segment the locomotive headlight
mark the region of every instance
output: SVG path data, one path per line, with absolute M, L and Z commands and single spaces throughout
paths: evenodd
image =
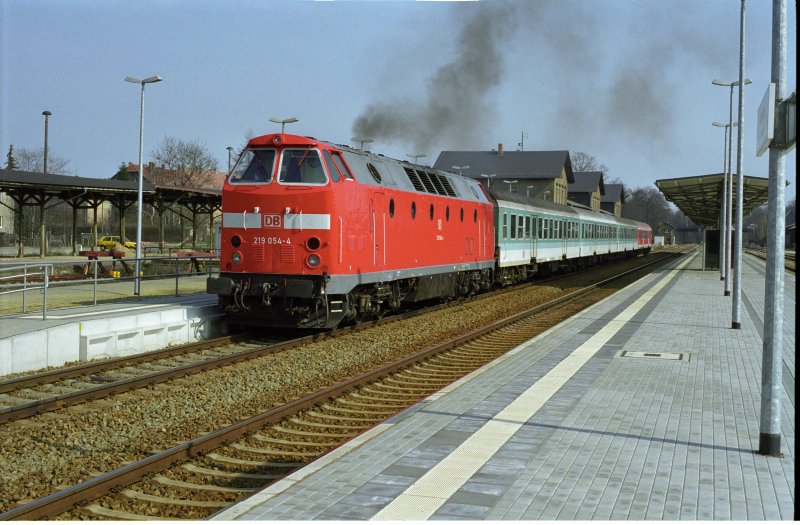
M 315 254 L 312 254 L 307 257 L 307 264 L 312 268 L 316 268 L 320 263 L 320 259 L 319 255 Z
M 321 246 L 321 242 L 319 238 L 315 237 L 311 237 L 306 240 L 306 245 L 308 249 L 313 251 L 317 250 Z
M 237 265 L 241 263 L 242 257 L 240 252 L 237 251 L 233 253 L 231 258 L 233 263 Z

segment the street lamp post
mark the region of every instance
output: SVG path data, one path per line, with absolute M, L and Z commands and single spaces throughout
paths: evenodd
M 536 187 L 533 185 L 530 185 L 526 186 L 526 197 L 530 197 L 529 193 L 530 189 Z
M 519 182 L 517 181 L 519 180 L 503 180 L 503 182 L 508 184 L 509 186 L 509 193 L 513 193 L 512 190 L 513 185 Z
M 729 141 L 728 160 L 728 174 L 725 180 L 725 201 L 723 205 L 725 210 L 724 241 L 724 257 L 720 259 L 724 264 L 724 296 L 730 296 L 731 278 L 730 272 L 731 262 L 732 234 L 731 219 L 733 215 L 732 188 L 732 168 L 730 157 L 732 150 L 732 128 L 734 125 L 732 118 L 733 108 L 733 88 L 739 85 L 739 81 L 728 82 L 714 79 L 711 84 L 730 88 L 729 107 L 729 131 L 731 136 Z M 752 83 L 751 79 L 744 79 L 744 84 Z M 737 181 L 739 175 L 737 172 Z M 739 153 L 736 154 L 738 159 Z
M 49 116 L 53 114 L 49 111 L 45 111 L 41 114 L 45 117 L 44 132 L 44 148 L 43 171 L 45 176 L 47 175 L 48 161 L 48 124 Z
M 452 165 L 451 168 L 458 171 L 459 175 L 462 175 L 462 170 L 469 169 L 470 167 L 469 165 L 459 166 Z
M 156 83 L 164 80 L 158 75 L 143 79 L 139 79 L 132 77 L 125 77 L 124 81 L 141 85 L 140 110 L 140 126 L 139 149 L 139 165 L 137 199 L 137 228 L 135 252 L 135 268 L 134 295 L 141 296 L 141 273 L 140 269 L 142 234 L 142 213 L 143 201 L 142 197 L 143 187 L 143 137 L 144 123 L 143 119 L 144 111 L 144 95 L 145 85 L 149 83 Z
M 490 188 L 491 186 L 491 179 L 497 175 L 495 174 L 480 174 L 480 176 L 486 178 L 487 180 L 487 187 Z
M 744 179 L 743 170 L 743 140 L 744 116 L 743 112 L 744 102 L 744 86 L 752 81 L 744 77 L 745 59 L 745 0 L 741 0 L 740 23 L 739 80 L 734 83 L 738 86 L 738 120 L 739 126 L 737 136 L 737 169 L 736 202 L 735 214 L 736 220 L 734 247 L 733 282 L 732 329 L 741 329 L 741 314 L 741 266 L 742 260 L 741 256 L 742 242 L 743 210 Z
M 276 117 L 270 117 L 269 120 L 271 122 L 281 124 L 281 134 L 283 134 L 284 133 L 285 125 L 289 123 L 294 123 L 299 122 L 299 119 L 292 117 L 284 119 L 274 118 Z
M 45 117 L 44 134 L 44 148 L 43 171 L 46 178 L 48 171 L 47 169 L 48 165 L 48 123 L 49 117 L 52 113 L 46 110 L 41 114 Z M 44 257 L 46 253 L 45 224 L 45 211 L 44 202 L 41 205 L 40 230 L 40 257 Z
M 728 232 L 730 228 L 729 217 L 730 219 L 729 194 L 730 194 L 731 162 L 730 156 L 731 154 L 732 126 L 737 126 L 739 123 L 725 124 L 718 121 L 713 121 L 712 126 L 724 128 L 724 147 L 723 170 L 723 187 L 721 207 L 720 265 L 720 280 L 726 280 L 730 266 L 728 257 L 730 249 Z M 725 295 L 729 295 L 729 290 L 726 285 L 726 291 Z

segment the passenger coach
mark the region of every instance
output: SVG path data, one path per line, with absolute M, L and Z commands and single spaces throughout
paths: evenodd
M 559 270 L 580 268 L 622 256 L 632 256 L 649 251 L 653 239 L 649 225 L 580 207 L 562 205 L 540 199 L 493 189 L 487 191 L 495 206 L 497 272 L 495 281 L 504 285 L 524 280 L 535 274 L 549 274 Z

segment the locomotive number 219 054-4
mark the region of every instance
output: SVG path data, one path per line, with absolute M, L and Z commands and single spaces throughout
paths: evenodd
M 252 241 L 253 245 L 287 245 L 292 244 L 291 238 L 271 237 L 259 236 L 255 236 Z

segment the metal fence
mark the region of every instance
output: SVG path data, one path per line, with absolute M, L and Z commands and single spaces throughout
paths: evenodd
M 42 319 L 47 319 L 47 309 L 75 306 L 95 305 L 99 302 L 117 301 L 205 292 L 205 277 L 218 273 L 219 261 L 218 255 L 149 256 L 140 260 L 141 285 L 136 296 L 135 276 L 136 258 L 118 258 L 78 259 L 28 262 L 17 260 L 10 262 L 0 262 L 0 315 L 42 310 Z
M 36 290 L 42 290 L 43 300 L 42 317 L 46 319 L 48 302 L 47 298 L 50 276 L 55 271 L 52 263 L 26 263 L 0 264 L 0 295 L 6 295 L 16 293 L 21 293 L 21 308 L 23 313 L 27 312 L 29 294 Z

